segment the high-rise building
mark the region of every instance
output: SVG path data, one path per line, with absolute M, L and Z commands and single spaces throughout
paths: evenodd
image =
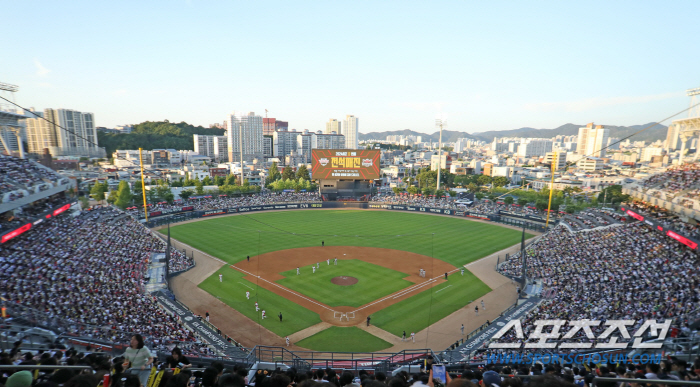
M 520 144 L 517 151 L 519 156 L 526 157 L 540 156 L 544 156 L 547 152 L 551 152 L 553 143 L 551 140 L 544 140 L 541 139 L 537 140 L 530 140 L 526 142 Z
M 105 157 L 106 153 L 104 148 L 99 147 L 93 113 L 85 113 L 68 109 L 44 109 L 45 120 L 40 118 L 27 118 L 27 136 L 29 152 L 35 154 L 40 155 L 44 153 L 44 149 L 48 149 L 53 157 L 62 156 Z
M 213 154 L 212 159 L 213 159 L 220 163 L 223 163 L 231 161 L 229 158 L 228 145 L 228 140 L 227 136 L 214 136 L 213 147 Z
M 359 123 L 359 119 L 352 115 L 347 115 L 344 124 L 345 129 L 342 133 L 345 137 L 345 145 L 347 149 L 358 149 L 358 139 Z M 340 132 L 337 134 L 341 134 Z
M 680 131 L 681 125 L 673 123 L 667 128 L 667 135 L 665 145 L 667 151 L 681 150 L 682 141 L 680 137 Z
M 341 123 L 339 120 L 335 119 L 329 119 L 329 122 L 326 123 L 326 129 L 325 133 L 328 134 L 335 132 L 335 134 L 342 134 L 341 131 Z
M 543 162 L 550 165 L 555 164 L 556 171 L 560 171 L 564 169 L 566 165 L 567 152 L 563 151 L 557 152 L 546 152 Z M 556 153 L 556 158 L 555 156 Z
M 273 135 L 273 134 L 276 129 L 276 119 L 274 118 L 263 118 L 263 135 Z
M 194 151 L 200 155 L 209 157 L 218 162 L 227 162 L 229 161 L 227 136 L 203 135 L 193 134 L 194 144 Z
M 263 154 L 265 158 L 273 157 L 273 136 L 269 135 L 264 135 L 263 138 Z
M 605 152 L 604 148 L 608 145 L 609 130 L 601 125 L 594 126 L 594 123 L 590 123 L 585 127 L 579 128 L 577 149 L 577 153 L 582 156 L 601 157 L 605 157 Z
M 263 160 L 263 117 L 256 115 L 253 111 L 246 114 L 239 113 L 229 114 L 226 120 L 229 161 L 234 162 L 239 161 L 242 153 L 244 161 L 252 162 L 255 158 Z
M 297 138 L 297 153 L 304 158 L 305 162 L 311 162 L 311 149 L 345 149 L 345 138 L 343 135 L 333 134 L 326 134 L 319 130 L 315 133 L 304 130 Z
M 275 120 L 275 130 L 279 130 L 281 129 L 288 130 L 288 122 L 286 121 Z
M 273 137 L 273 148 L 272 152 L 274 157 L 283 158 L 288 155 L 293 151 L 297 151 L 297 138 L 300 133 L 293 129 L 292 131 L 282 130 L 278 130 L 274 132 Z

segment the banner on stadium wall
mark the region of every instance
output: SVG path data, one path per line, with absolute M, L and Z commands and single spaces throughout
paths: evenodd
M 510 211 L 503 210 L 499 210 L 498 213 L 500 215 L 509 216 L 528 220 L 536 222 L 546 222 L 546 219 L 541 217 L 542 216 L 529 215 L 525 215 L 518 213 Z
M 224 352 L 232 346 L 224 338 L 197 317 L 188 309 L 182 306 L 177 302 L 172 300 L 160 291 L 155 294 L 158 303 L 172 314 L 178 317 L 182 324 L 188 326 L 197 333 L 199 337 L 216 347 L 221 351 Z

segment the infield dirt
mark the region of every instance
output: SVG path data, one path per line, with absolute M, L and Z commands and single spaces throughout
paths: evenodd
M 444 273 L 450 273 L 458 270 L 454 265 L 423 255 L 404 251 L 379 248 L 348 246 L 318 246 L 277 251 L 253 257 L 248 261 L 243 261 L 230 266 L 246 274 L 245 279 L 294 302 L 318 314 L 323 322 L 338 326 L 353 326 L 365 320 L 367 316 L 428 289 L 445 282 Z M 406 288 L 359 307 L 339 306 L 332 307 L 275 283 L 284 277 L 279 273 L 307 266 L 302 274 L 312 279 L 314 274 L 309 271 L 308 266 L 321 262 L 325 263 L 326 259 L 338 257 L 338 265 L 342 267 L 343 261 L 355 259 L 409 274 L 404 279 L 414 283 Z M 355 312 L 354 318 L 339 320 L 339 313 Z M 420 268 L 426 271 L 425 278 L 419 275 Z

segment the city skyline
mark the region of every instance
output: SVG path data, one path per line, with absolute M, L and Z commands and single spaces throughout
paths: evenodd
M 695 67 L 700 54 L 688 49 L 688 37 L 694 33 L 692 18 L 700 5 L 691 1 L 662 4 L 641 1 L 632 8 L 626 3 L 590 2 L 583 4 L 494 4 L 443 2 L 426 4 L 415 2 L 377 4 L 368 2 L 326 4 L 277 2 L 210 4 L 197 1 L 105 4 L 95 8 L 78 0 L 67 4 L 43 3 L 42 12 L 26 13 L 21 3 L 7 3 L 4 9 L 14 17 L 8 20 L 9 41 L 42 42 L 50 31 L 52 39 L 89 46 L 89 54 L 78 57 L 64 54 L 58 45 L 42 45 L 42 50 L 19 50 L 0 64 L 0 81 L 21 86 L 15 102 L 40 111 L 48 107 L 94 112 L 97 126 L 113 127 L 117 125 L 164 120 L 207 126 L 232 110 L 261 112 L 289 122 L 289 129 L 323 131 L 328 118 L 352 115 L 363 118 L 360 133 L 406 129 L 433 134 L 435 117 L 441 113 L 449 123 L 448 130 L 472 133 L 528 127 L 553 128 L 566 123 L 600 122 L 605 125 L 630 125 L 659 120 L 688 106 L 685 89 L 700 86 L 700 78 Z M 358 28 L 344 27 L 325 32 L 329 20 L 340 13 L 353 20 Z M 351 49 L 342 61 L 327 64 L 328 49 Z M 239 14 L 236 25 L 225 22 L 231 13 Z M 239 54 L 244 50 L 249 54 L 242 61 Z M 672 20 L 673 28 L 661 27 Z M 682 60 L 671 60 L 682 52 Z

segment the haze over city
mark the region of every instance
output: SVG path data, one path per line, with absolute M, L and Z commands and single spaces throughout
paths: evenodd
M 5 49 L 16 48 L 0 62 L 0 81 L 21 86 L 15 100 L 23 106 L 65 108 L 94 112 L 97 125 L 106 127 L 165 119 L 205 126 L 222 122 L 231 111 L 251 111 L 290 122 L 290 128 L 322 130 L 327 120 L 353 114 L 361 119 L 360 132 L 409 129 L 432 134 L 436 115 L 443 114 L 452 130 L 474 132 L 530 127 L 551 129 L 567 122 L 582 123 L 593 121 L 611 125 L 632 125 L 655 121 L 687 106 L 686 89 L 700 86 L 697 65 L 700 54 L 692 49 L 691 38 L 696 32 L 695 17 L 700 9 L 698 2 L 605 2 L 565 3 L 401 2 L 205 2 L 203 1 L 102 3 L 97 8 L 92 1 L 40 2 L 30 11 L 25 2 L 5 2 L 3 12 L 13 16 L 5 21 Z

